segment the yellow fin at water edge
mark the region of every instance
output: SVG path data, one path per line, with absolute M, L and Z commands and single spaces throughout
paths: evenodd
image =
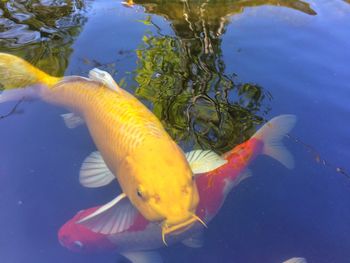
M 123 193 L 108 203 L 99 208 L 95 212 L 80 220 L 76 223 L 83 225 L 89 229 L 94 232 L 108 235 L 122 232 L 128 229 L 133 224 L 138 213 L 137 209 L 134 207 L 124 193 Z
M 97 68 L 95 68 L 89 71 L 89 78 L 96 81 L 103 83 L 106 87 L 117 92 L 119 92 L 121 89 L 118 85 L 114 80 L 112 76 L 107 72 L 99 69 Z
M 50 87 L 54 85 L 59 82 L 61 78 L 51 76 L 48 74 L 35 67 L 28 62 L 21 58 L 10 54 L 0 52 L 0 85 L 1 89 L 5 90 L 21 88 L 25 88 L 30 86 L 43 84 Z
M 294 126 L 296 122 L 296 115 L 281 115 L 276 117 L 275 117 L 261 127 L 252 137 L 262 141 L 263 141 L 263 146 L 262 153 L 271 157 L 275 159 L 289 169 L 292 169 L 294 166 L 294 159 L 290 152 L 286 149 L 282 142 L 282 140 L 290 131 Z
M 194 174 L 199 174 L 208 172 L 214 170 L 223 165 L 227 163 L 227 160 L 223 158 L 214 152 L 209 150 L 194 150 L 187 153 L 185 153 L 186 158 L 191 168 L 191 169 Z

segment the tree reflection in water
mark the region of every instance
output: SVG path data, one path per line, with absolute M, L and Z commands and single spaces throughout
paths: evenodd
M 8 1 L 0 1 L 0 51 L 14 54 L 22 57 L 51 74 L 56 76 L 63 75 L 69 61 L 69 57 L 72 52 L 71 46 L 74 40 L 79 33 L 86 19 L 84 15 L 85 2 L 81 0 L 54 0 L 42 1 L 38 0 L 24 1 L 6 0 Z
M 244 7 L 258 5 L 258 1 L 226 1 L 222 4 L 217 1 L 199 3 L 164 1 L 133 1 L 144 6 L 147 12 L 164 16 L 171 24 L 176 36 L 170 36 L 157 33 L 148 33 L 143 37 L 143 41 L 137 52 L 138 66 L 135 72 L 135 79 L 138 85 L 135 94 L 151 106 L 153 111 L 162 121 L 171 136 L 185 147 L 211 149 L 221 153 L 226 151 L 250 137 L 258 125 L 264 122 L 264 117 L 270 110 L 271 95 L 262 87 L 253 83 L 242 83 L 234 73 L 228 74 L 225 70 L 225 64 L 221 50 L 222 39 L 229 21 L 229 16 L 241 12 Z M 295 8 L 311 15 L 315 14 L 308 4 L 300 1 L 273 1 Z M 149 17 L 148 24 L 152 23 Z
M 269 112 L 272 96 L 262 87 L 256 84 L 239 82 L 235 74 L 226 72 L 221 46 L 223 36 L 232 16 L 243 12 L 244 8 L 265 5 L 281 6 L 291 8 L 309 15 L 317 14 L 307 2 L 290 0 L 206 1 L 176 1 L 134 0 L 135 4 L 142 5 L 147 13 L 160 15 L 166 18 L 171 24 L 176 37 L 151 34 L 144 36 L 142 44 L 137 52 L 138 60 L 138 67 L 135 73 L 135 79 L 138 84 L 136 95 L 151 103 L 154 112 L 161 120 L 173 138 L 189 147 L 211 149 L 221 153 L 226 151 L 250 137 L 258 125 L 264 122 L 264 116 Z

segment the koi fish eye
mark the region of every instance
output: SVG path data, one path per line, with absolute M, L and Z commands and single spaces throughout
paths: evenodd
M 138 197 L 143 198 L 143 197 L 142 193 L 140 189 L 137 189 L 136 194 L 137 192 Z
M 140 185 L 139 185 L 136 191 L 137 196 L 145 201 L 148 200 L 149 196 L 149 195 L 145 189 Z

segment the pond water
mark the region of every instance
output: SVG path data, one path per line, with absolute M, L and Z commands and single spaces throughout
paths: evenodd
M 295 1 L 290 0 L 240 1 L 180 1 L 134 0 L 134 5 L 128 6 L 116 0 L 84 1 L 0 1 L 0 51 L 20 56 L 53 76 L 74 75 L 87 76 L 89 70 L 95 67 L 108 71 L 122 87 L 134 94 L 155 113 L 174 140 L 186 151 L 201 148 L 223 153 L 249 138 L 262 124 L 277 115 L 294 113 L 299 121 L 284 143 L 295 158 L 295 168 L 290 171 L 269 157 L 259 156 L 250 166 L 253 176 L 245 180 L 232 190 L 220 211 L 204 234 L 204 246 L 195 250 L 179 244 L 159 250 L 164 262 L 255 262 L 278 263 L 295 256 L 304 257 L 311 263 L 350 262 L 350 178 L 347 173 L 350 169 L 350 127 L 348 123 L 350 114 L 350 51 L 350 2 L 341 0 Z M 124 259 L 114 252 L 86 254 L 74 253 L 61 246 L 57 237 L 58 229 L 81 209 L 103 204 L 115 197 L 117 182 L 103 188 L 92 189 L 81 187 L 78 178 L 80 166 L 87 155 L 97 150 L 85 125 L 67 130 L 60 116 L 67 110 L 37 100 L 23 101 L 11 112 L 16 102 L 0 103 L 0 157 L 0 225 L 2 229 L 0 237 L 0 261 L 9 263 L 32 262 L 117 262 Z

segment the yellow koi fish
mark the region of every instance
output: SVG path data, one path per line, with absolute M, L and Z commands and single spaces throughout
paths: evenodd
M 123 191 L 119 196 L 79 222 L 96 232 L 107 234 L 122 232 L 132 224 L 137 214 L 133 205 L 147 220 L 161 223 L 163 242 L 167 233 L 184 230 L 191 226 L 195 221 L 204 222 L 194 214 L 198 204 L 198 194 L 192 171 L 182 151 L 166 132 L 158 119 L 141 103 L 133 96 L 119 87 L 108 73 L 97 69 L 90 71 L 90 79 L 82 77 L 74 76 L 59 78 L 53 77 L 36 68 L 21 58 L 8 54 L 0 53 L 0 84 L 4 91 L 0 96 L 0 103 L 25 97 L 37 97 L 47 102 L 66 107 L 75 113 L 62 115 L 68 127 L 75 127 L 84 120 L 99 151 L 93 153 L 85 159 L 80 171 L 80 183 L 88 187 L 98 187 L 108 184 L 116 177 Z M 227 162 L 213 153 L 199 155 L 194 172 L 208 172 Z

